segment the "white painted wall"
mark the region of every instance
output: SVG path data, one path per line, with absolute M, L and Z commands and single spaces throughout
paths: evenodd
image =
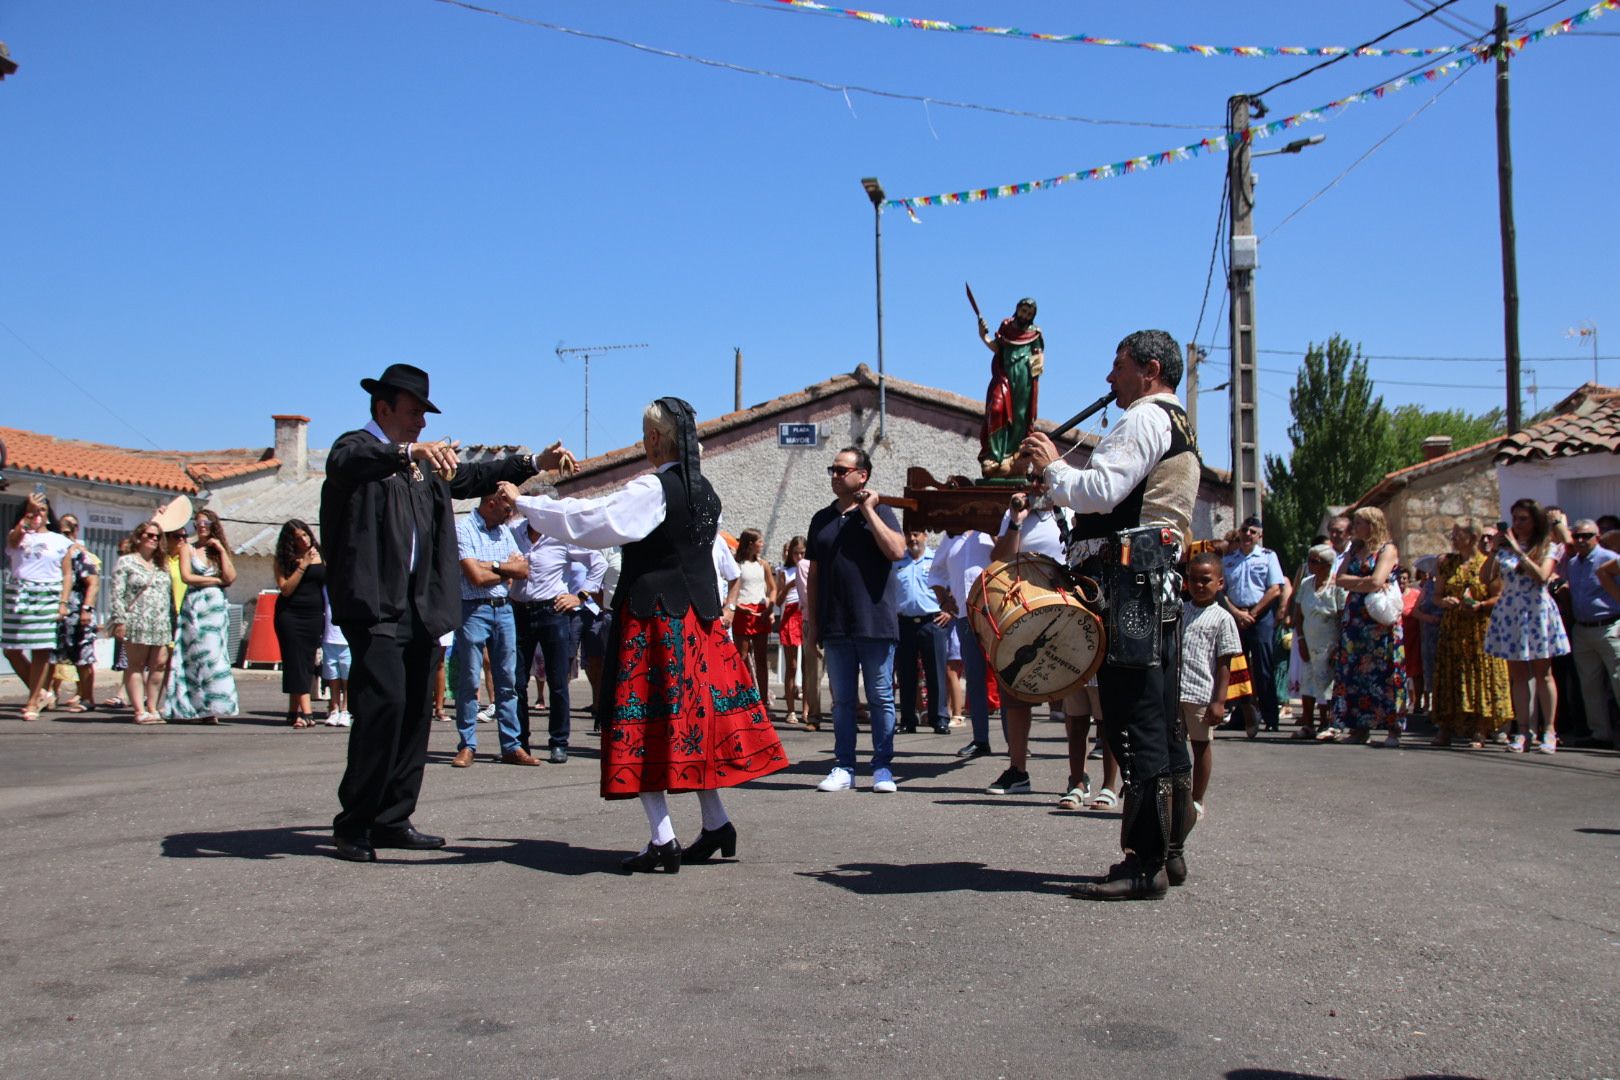
M 1503 520 L 1507 519 L 1511 504 L 1522 498 L 1534 499 L 1543 505 L 1560 505 L 1572 520 L 1587 517 L 1595 518 L 1603 514 L 1620 514 L 1620 454 L 1593 452 L 1574 457 L 1511 463 L 1497 466 Z

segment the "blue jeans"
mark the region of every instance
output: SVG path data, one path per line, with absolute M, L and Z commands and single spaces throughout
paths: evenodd
M 512 608 L 464 600 L 462 604 L 462 624 L 456 632 L 455 648 L 458 659 L 458 675 L 456 687 L 456 720 L 460 739 L 458 749 L 477 746 L 477 696 L 482 674 L 482 651 L 487 646 L 491 660 L 500 748 L 503 754 L 519 749 L 516 679 L 516 631 Z
M 957 633 L 964 670 L 964 678 L 970 716 L 973 741 L 989 747 L 989 724 L 988 675 L 986 659 L 978 639 L 965 617 L 959 617 L 953 621 L 952 628 Z
M 833 713 L 835 764 L 854 772 L 856 759 L 856 709 L 857 675 L 863 676 L 873 747 L 872 770 L 889 768 L 892 760 L 895 713 L 892 689 L 892 671 L 895 641 L 858 637 L 836 637 L 822 640 L 824 661 L 834 702 Z

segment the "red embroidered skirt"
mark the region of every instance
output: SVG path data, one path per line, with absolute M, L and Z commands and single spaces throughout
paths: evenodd
M 720 620 L 703 621 L 691 609 L 682 617 L 661 612 L 643 619 L 622 608 L 615 615 L 608 673 L 614 680 L 609 714 L 602 718 L 601 795 L 608 799 L 630 798 L 643 792 L 708 790 L 738 785 L 787 767 L 790 762 L 763 707 L 751 675 Z

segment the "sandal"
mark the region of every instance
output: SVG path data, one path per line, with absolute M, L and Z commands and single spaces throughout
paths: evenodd
M 1119 805 L 1119 798 L 1112 790 L 1105 787 L 1101 789 L 1091 803 L 1093 809 L 1111 809 Z
M 25 708 L 21 712 L 21 719 L 26 722 L 34 721 L 39 719 L 39 711 Z
M 106 708 L 121 708 L 125 707 L 125 703 L 121 697 L 114 696 L 101 701 L 101 707 Z
M 314 719 L 308 714 L 301 712 L 293 715 L 291 722 L 291 726 L 295 729 L 302 729 L 314 726 Z
M 94 709 L 94 704 L 86 705 L 81 699 L 75 698 L 66 703 L 59 706 L 60 710 L 71 713 L 85 713 Z
M 1314 726 L 1310 725 L 1303 725 L 1290 736 L 1290 740 L 1315 740 L 1317 737 L 1317 732 Z
M 159 715 L 141 712 L 137 712 L 133 718 L 132 722 L 139 725 L 146 725 L 165 724 L 167 721 Z

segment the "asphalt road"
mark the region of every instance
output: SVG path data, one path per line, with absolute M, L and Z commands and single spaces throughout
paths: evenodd
M 1061 727 L 1037 720 L 1032 797 L 985 795 L 1003 760 L 954 761 L 961 735 L 898 737 L 899 795 L 812 790 L 830 764 L 831 733 L 783 732 L 794 768 L 725 796 L 741 835 L 740 859 L 666 876 L 619 876 L 617 860 L 646 837 L 639 805 L 597 798 L 595 739 L 582 736 L 568 765 L 521 768 L 488 763 L 452 771 L 453 728 L 437 728 L 417 824 L 452 838 L 441 853 L 397 853 L 374 866 L 339 863 L 326 845 L 346 738 L 340 729 L 286 730 L 273 679 L 251 674 L 241 684 L 250 715 L 222 727 L 136 727 L 99 714 L 20 722 L 16 682 L 0 683 L 0 1077 L 692 1077 L 888 1075 L 954 1077 L 1616 1077 L 1620 1068 L 1620 754 L 1564 752 L 1553 758 L 1410 747 L 1396 751 L 1220 737 L 1208 816 L 1189 841 L 1192 880 L 1161 903 L 1098 905 L 1067 899 L 1068 885 L 1113 859 L 1118 815 L 1055 809 L 1064 775 Z M 698 832 L 696 799 L 671 800 L 682 838 Z

